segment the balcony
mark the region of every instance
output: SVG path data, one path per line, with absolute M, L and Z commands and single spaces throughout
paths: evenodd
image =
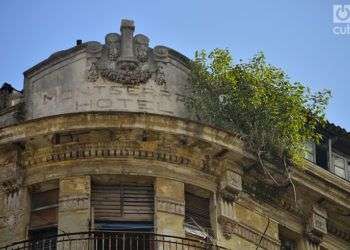
M 152 233 L 138 232 L 118 232 L 96 231 L 91 231 L 89 232 L 84 232 L 64 234 L 42 239 L 17 242 L 5 247 L 0 248 L 2 250 L 28 249 L 33 250 L 53 250 L 57 249 L 62 250 L 86 250 L 149 250 L 153 249 L 162 250 L 222 250 L 226 249 L 204 241 L 166 235 L 161 235 Z

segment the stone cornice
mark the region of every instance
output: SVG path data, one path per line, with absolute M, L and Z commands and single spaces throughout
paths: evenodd
M 112 143 L 104 145 L 90 144 L 86 145 L 82 144 L 75 145 L 71 148 L 62 147 L 65 149 L 57 150 L 54 149 L 49 152 L 45 152 L 38 154 L 34 157 L 29 157 L 24 160 L 24 163 L 26 167 L 57 162 L 72 160 L 86 159 L 101 158 L 124 158 L 147 159 L 160 161 L 180 165 L 186 166 L 191 164 L 191 160 L 185 157 L 170 153 L 150 151 L 134 148 L 119 147 Z
M 100 112 L 78 113 L 61 115 L 42 118 L 32 120 L 16 125 L 3 128 L 0 132 L 0 145 L 6 144 L 17 141 L 24 141 L 32 137 L 41 136 L 56 133 L 78 130 L 112 128 L 137 129 L 144 129 L 180 135 L 185 135 L 219 145 L 235 152 L 238 158 L 243 158 L 252 160 L 253 156 L 244 150 L 244 143 L 238 134 L 231 133 L 200 123 L 180 118 L 162 115 L 138 113 L 105 111 L 107 112 Z
M 304 167 L 305 167 L 305 171 L 309 174 L 319 178 L 336 188 L 340 189 L 345 192 L 349 193 L 350 187 L 350 182 L 339 177 L 329 171 L 326 170 L 308 161 L 307 162 Z
M 295 182 L 319 194 L 331 202 L 348 210 L 350 210 L 350 205 L 349 201 L 350 197 L 350 183 L 346 181 L 340 179 L 323 169 L 315 165 L 305 165 L 306 170 L 295 169 L 292 177 Z
M 68 58 L 76 55 L 76 54 L 81 52 L 81 51 L 86 49 L 87 45 L 87 43 L 83 43 L 83 44 L 69 48 L 69 49 L 58 51 L 49 56 L 48 58 L 35 65 L 27 70 L 23 73 L 25 77 L 30 77 L 31 75 L 39 70 L 45 69 L 62 61 Z
M 338 228 L 334 223 L 328 222 L 327 224 L 327 228 L 330 234 L 332 234 L 346 241 L 350 241 L 350 232 L 348 232 L 344 230 Z

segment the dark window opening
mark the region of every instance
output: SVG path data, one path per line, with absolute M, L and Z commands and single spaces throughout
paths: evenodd
M 30 228 L 28 234 L 30 241 L 29 247 L 34 250 L 39 249 L 43 250 L 50 249 L 54 250 L 56 247 L 57 226 L 58 206 L 58 189 L 48 191 L 32 193 L 31 196 L 31 205 Z
M 328 149 L 323 145 L 316 145 L 316 164 L 321 167 L 327 170 L 329 169 L 328 164 Z
M 58 206 L 58 189 L 57 189 L 47 191 L 34 193 L 31 194 L 31 208 L 30 229 L 32 230 L 44 228 L 51 228 L 57 226 Z
M 298 249 L 296 247 L 296 242 L 294 240 L 286 239 L 282 238 L 281 241 L 281 250 L 294 250 Z
M 52 250 L 56 249 L 56 237 L 58 233 L 57 231 L 57 227 L 48 227 L 50 228 L 45 228 L 33 230 L 30 230 L 29 233 L 30 244 L 29 249 L 36 250 L 48 250 L 48 249 Z
M 194 234 L 201 235 L 204 239 L 208 234 L 210 235 L 212 234 L 210 218 L 210 199 L 201 197 L 192 193 L 186 192 L 185 195 L 185 224 L 187 228 L 191 233 L 192 230 Z

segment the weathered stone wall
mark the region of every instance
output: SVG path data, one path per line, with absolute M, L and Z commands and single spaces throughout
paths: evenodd
M 27 239 L 27 233 L 29 223 L 30 213 L 28 190 L 25 186 L 17 191 L 9 194 L 4 192 L 0 192 L 0 246 L 4 246 L 10 243 Z
M 61 232 L 59 233 L 65 232 L 69 233 L 78 232 L 89 231 L 90 217 L 90 199 L 91 187 L 90 176 L 78 176 L 76 177 L 68 177 L 60 179 L 59 190 L 59 199 L 58 222 L 58 227 Z
M 162 178 L 156 178 L 155 184 L 156 208 L 155 221 L 156 233 L 161 234 L 183 237 L 185 236 L 184 225 L 185 206 L 184 187 L 184 183 L 168 179 Z
M 19 120 L 18 113 L 19 112 L 17 108 L 18 107 L 14 107 L 9 109 L 4 112 L 0 112 L 0 128 L 3 127 L 12 125 L 17 124 Z
M 30 213 L 29 190 L 46 183 L 54 183 L 56 190 L 59 185 L 58 231 L 68 233 L 89 230 L 92 222 L 90 198 L 91 188 L 91 178 L 102 182 L 110 177 L 153 180 L 155 191 L 155 205 L 154 224 L 156 233 L 182 237 L 186 236 L 184 225 L 185 209 L 185 186 L 204 191 L 210 198 L 211 225 L 213 230 L 213 241 L 228 249 L 247 250 L 254 249 L 276 250 L 280 249 L 281 227 L 285 227 L 294 232 L 299 250 L 347 249 L 350 236 L 346 231 L 349 227 L 345 219 L 334 214 L 347 214 L 350 208 L 349 199 L 350 184 L 342 182 L 320 168 L 314 169 L 307 165 L 304 171 L 296 169 L 292 176 L 299 193 L 308 194 L 307 198 L 298 196 L 298 206 L 294 205 L 290 193 L 286 192 L 277 199 L 260 199 L 272 189 L 256 190 L 260 188 L 253 180 L 265 181 L 264 186 L 272 185 L 253 167 L 254 157 L 246 150 L 243 140 L 237 135 L 181 118 L 188 118 L 184 104 L 189 71 L 187 58 L 178 53 L 161 45 L 149 49 L 149 39 L 143 35 L 133 35 L 134 27 L 133 22 L 124 20 L 121 26 L 121 34 L 111 33 L 105 37 L 105 43 L 88 42 L 54 54 L 49 58 L 25 72 L 24 94 L 26 122 L 0 129 L 0 244 L 4 245 L 27 238 Z M 13 125 L 17 110 L 0 113 L 0 127 Z M 329 216 L 339 224 L 330 227 L 327 221 Z M 314 205 L 321 206 L 320 210 L 313 210 Z
M 148 38 L 142 35 L 126 37 L 123 31 L 121 36 L 115 33 L 108 34 L 104 45 L 97 42 L 89 42 L 80 47 L 76 47 L 70 50 L 56 53 L 48 59 L 48 63 L 37 67 L 26 74 L 24 90 L 26 103 L 27 119 L 31 119 L 59 114 L 89 111 L 104 111 L 108 110 L 152 113 L 183 117 L 187 117 L 184 105 L 185 86 L 188 81 L 188 70 L 184 59 L 170 49 L 160 46 L 150 49 L 148 45 Z M 122 31 L 130 28 L 122 25 Z M 125 52 L 129 53 L 132 58 L 126 57 Z M 131 47 L 130 51 L 125 47 Z

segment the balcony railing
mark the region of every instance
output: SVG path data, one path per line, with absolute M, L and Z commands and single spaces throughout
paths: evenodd
M 94 232 L 84 232 L 65 234 L 59 235 L 52 237 L 35 240 L 28 240 L 14 243 L 5 247 L 0 248 L 2 250 L 28 249 L 29 250 L 91 250 L 171 250 L 221 250 L 226 249 L 208 242 L 186 238 L 151 233 L 137 232 L 115 232 L 98 231 Z

